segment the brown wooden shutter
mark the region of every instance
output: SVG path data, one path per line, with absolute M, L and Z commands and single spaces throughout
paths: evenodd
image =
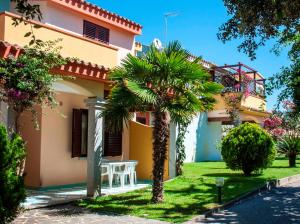
M 109 29 L 99 26 L 98 27 L 98 34 L 97 32 L 98 36 L 98 40 L 103 42 L 105 43 L 109 43 Z
M 72 158 L 81 156 L 81 142 L 82 124 L 82 117 L 81 113 L 82 113 L 80 109 L 73 109 L 73 113 L 72 132 Z
M 109 29 L 106 28 L 95 24 L 87 21 L 84 21 L 83 31 L 83 35 L 86 37 L 97 40 L 103 42 L 107 44 L 109 43 Z
M 80 155 L 81 157 L 85 157 L 87 156 L 88 146 L 88 109 L 80 109 L 81 113 L 81 120 L 82 118 L 81 126 L 82 124 L 81 131 L 82 129 L 81 136 L 81 151 Z
M 104 153 L 104 156 L 121 156 L 122 154 L 122 133 L 116 133 L 118 134 L 107 132 L 106 130 L 105 135 Z
M 112 133 L 107 130 L 107 128 L 105 128 L 104 141 L 104 156 L 118 156 L 122 155 L 122 132 L 116 133 Z
M 94 24 L 86 21 L 84 21 L 83 34 L 86 37 L 93 39 L 97 39 L 96 35 L 97 31 L 97 25 Z

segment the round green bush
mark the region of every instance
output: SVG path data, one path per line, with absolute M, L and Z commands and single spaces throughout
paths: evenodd
M 249 176 L 254 171 L 258 171 L 266 168 L 271 165 L 275 158 L 276 154 L 275 145 L 273 141 L 271 136 L 262 128 L 259 125 L 250 123 L 244 123 L 239 126 L 232 129 L 229 132 L 223 139 L 221 145 L 221 152 L 223 159 L 228 167 L 233 170 L 242 170 L 245 176 Z

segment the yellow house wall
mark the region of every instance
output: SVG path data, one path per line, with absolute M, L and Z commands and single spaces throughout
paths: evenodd
M 53 85 L 56 92 L 56 99 L 59 104 L 56 109 L 46 108 L 40 108 L 40 114 L 42 114 L 40 118 L 41 131 L 34 130 L 30 115 L 22 116 L 23 129 L 21 130 L 27 142 L 28 156 L 26 167 L 26 186 L 41 187 L 82 183 L 86 181 L 87 167 L 87 162 L 86 158 L 71 158 L 72 138 L 72 118 L 73 108 L 86 108 L 85 99 L 91 96 L 103 97 L 104 84 L 96 83 L 92 81 L 77 79 L 76 80 L 58 81 L 60 88 L 66 85 L 73 88 L 80 87 L 75 90 L 80 93 L 81 88 L 87 90 L 80 94 L 58 91 L 58 85 Z M 106 159 L 115 160 L 129 160 L 129 128 L 125 127 L 123 132 L 122 147 L 122 155 L 117 157 L 106 157 Z M 66 92 L 69 88 L 64 88 Z
M 263 109 L 263 111 L 266 111 L 266 102 L 265 100 L 258 97 L 252 96 L 248 96 L 247 98 L 243 97 L 241 102 L 241 106 L 247 107 L 249 108 L 256 109 L 258 110 Z M 213 97 L 217 100 L 215 101 L 217 101 L 214 107 L 214 110 L 222 110 L 226 108 L 226 106 L 225 101 L 224 101 L 222 96 L 221 95 L 217 95 Z
M 117 65 L 117 49 L 112 48 L 96 42 L 87 39 L 75 34 L 59 31 L 55 30 L 55 29 L 45 25 L 41 24 L 41 28 L 34 28 L 34 33 L 37 39 L 40 39 L 44 41 L 51 40 L 56 40 L 61 37 L 62 41 L 58 44 L 63 47 L 61 51 L 62 56 L 67 57 L 73 57 L 78 58 L 85 61 L 102 65 L 106 67 L 113 67 Z M 1 39 L 1 33 L 0 36 L 1 40 L 3 40 L 13 44 L 16 44 L 22 46 L 28 45 L 30 38 L 24 36 L 24 34 L 30 31 L 30 25 L 25 25 L 22 23 L 16 27 L 12 25 L 13 21 L 10 15 L 1 14 L 0 19 L 0 25 L 4 26 L 2 25 L 4 19 L 5 21 L 5 31 Z
M 37 121 L 40 127 L 40 130 L 36 130 L 32 121 L 32 115 L 29 111 L 22 114 L 19 121 L 20 125 L 20 131 L 22 136 L 26 143 L 26 153 L 25 174 L 26 174 L 25 178 L 25 182 L 26 186 L 34 187 L 38 187 L 41 185 L 40 180 L 41 155 L 41 129 L 43 125 L 41 119 L 41 114 L 42 110 L 40 106 L 35 108 L 38 113 L 38 117 Z
M 216 103 L 214 107 L 214 110 L 221 110 L 225 108 L 226 108 L 225 103 L 221 95 L 215 95 L 214 98 L 216 99 Z
M 85 102 L 86 96 L 84 96 L 66 93 L 57 93 L 57 101 L 61 104 L 54 111 L 49 108 L 44 108 L 42 120 L 43 127 L 42 131 L 41 160 L 41 186 L 47 186 L 80 183 L 85 182 L 87 169 L 85 158 L 71 158 L 72 140 L 72 112 L 73 108 L 86 108 Z
M 148 126 L 132 121 L 130 121 L 130 141 L 129 160 L 137 160 L 138 164 L 136 168 L 137 174 L 138 179 L 147 180 L 152 179 L 152 169 L 153 165 L 152 156 L 153 151 L 152 142 L 152 127 Z M 168 164 L 168 159 L 165 162 L 165 168 L 164 179 L 167 180 L 168 178 L 169 169 Z
M 266 109 L 266 101 L 258 97 L 253 96 L 249 96 L 246 98 L 242 99 L 242 106 L 249 108 L 258 109 L 256 110 L 263 109 L 261 110 L 266 111 L 267 107 Z

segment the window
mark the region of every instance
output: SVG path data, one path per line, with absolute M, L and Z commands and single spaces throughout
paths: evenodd
M 148 112 L 140 113 L 142 112 L 136 112 L 136 122 L 146 125 L 150 125 L 150 113 Z
M 109 29 L 103 27 L 87 21 L 84 21 L 83 30 L 83 35 L 88 38 L 103 42 L 107 44 L 109 43 Z
M 72 135 L 72 158 L 77 157 L 87 157 L 88 137 L 88 109 L 73 109 Z M 116 133 L 110 133 L 105 127 L 104 138 L 104 156 L 118 156 L 122 155 L 122 132 Z
M 77 157 L 85 157 L 87 156 L 88 126 L 88 110 L 86 109 L 73 109 L 73 113 L 72 132 L 72 158 Z

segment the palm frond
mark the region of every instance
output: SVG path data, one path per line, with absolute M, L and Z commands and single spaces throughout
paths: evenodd
M 150 88 L 146 87 L 146 84 L 144 84 L 144 86 L 139 85 L 138 83 L 130 80 L 126 80 L 126 87 L 133 93 L 140 98 L 140 100 L 145 102 L 146 103 L 151 104 L 155 104 L 157 99 L 156 96 L 156 95 Z

